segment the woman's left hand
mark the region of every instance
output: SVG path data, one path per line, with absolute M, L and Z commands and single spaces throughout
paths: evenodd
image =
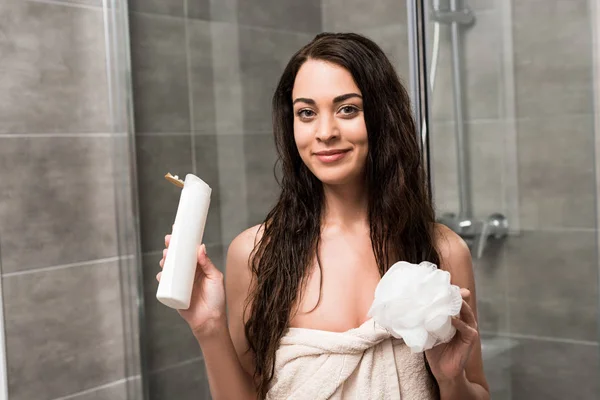
M 446 381 L 450 381 L 460 376 L 465 368 L 466 363 L 479 336 L 476 319 L 472 310 L 467 302 L 471 292 L 467 289 L 461 289 L 461 295 L 463 299 L 462 307 L 459 316 L 452 318 L 452 323 L 457 330 L 455 335 L 450 342 L 439 345 L 431 349 L 426 351 L 426 356 L 432 372 L 438 383 Z

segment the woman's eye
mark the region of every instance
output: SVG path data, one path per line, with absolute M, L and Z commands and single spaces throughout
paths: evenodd
M 298 113 L 297 113 L 299 117 L 304 118 L 310 118 L 314 116 L 315 114 L 312 110 L 308 109 L 302 109 L 304 110 L 299 110 Z
M 340 107 L 340 112 L 344 115 L 351 115 L 357 112 L 358 111 L 356 107 L 352 106 L 345 106 L 341 108 Z

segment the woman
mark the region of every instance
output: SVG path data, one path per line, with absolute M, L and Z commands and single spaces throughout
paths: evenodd
M 452 283 L 462 288 L 463 304 L 460 317 L 452 320 L 458 332 L 452 340 L 396 364 L 403 398 L 488 399 L 489 391 L 483 372 L 480 342 L 476 322 L 476 304 L 472 266 L 469 250 L 456 234 L 435 222 L 431 201 L 428 196 L 409 99 L 390 62 L 375 43 L 357 34 L 321 34 L 292 57 L 281 78 L 273 98 L 273 123 L 276 146 L 283 169 L 280 198 L 262 224 L 249 229 L 234 239 L 228 250 L 225 286 L 222 273 L 209 261 L 204 245 L 198 251 L 198 269 L 191 308 L 178 311 L 190 326 L 203 351 L 211 392 L 214 399 L 248 399 L 274 397 L 269 391 L 277 381 L 282 365 L 276 364 L 278 349 L 290 328 L 341 335 L 364 323 L 379 279 L 395 261 L 404 260 L 413 263 L 429 261 L 450 272 Z M 344 387 L 339 387 L 334 397 L 344 397 Z M 418 388 L 413 394 L 405 388 L 411 385 Z M 384 398 L 377 393 L 371 393 L 372 398 Z M 396 339 L 394 346 L 403 346 Z

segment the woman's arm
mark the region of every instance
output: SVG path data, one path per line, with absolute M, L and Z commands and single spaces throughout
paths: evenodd
M 198 337 L 199 342 L 204 356 L 211 394 L 213 399 L 256 399 L 256 391 L 253 379 L 254 368 L 252 354 L 248 350 L 248 345 L 245 335 L 243 309 L 248 294 L 251 281 L 251 272 L 249 264 L 249 258 L 254 246 L 258 231 L 258 225 L 243 232 L 234 239 L 229 248 L 227 256 L 225 285 L 228 316 L 226 321 L 224 317 L 213 327 Z
M 251 353 L 246 351 L 248 347 L 244 332 L 243 309 L 251 279 L 248 261 L 258 229 L 256 227 L 243 232 L 231 243 L 228 253 L 226 270 L 227 276 L 225 284 L 223 273 L 216 268 L 206 254 L 205 246 L 201 246 L 198 252 L 198 263 L 190 307 L 186 310 L 177 310 L 190 327 L 200 346 L 203 354 L 212 398 L 216 400 L 227 399 L 254 400 L 257 396 L 252 376 L 254 370 Z M 170 241 L 170 234 L 165 239 L 166 247 L 160 265 L 163 266 Z M 160 280 L 161 272 L 156 277 Z
M 477 311 L 475 282 L 471 256 L 468 247 L 458 235 L 443 225 L 437 225 L 436 232 L 436 242 L 441 261 L 441 268 L 450 272 L 452 284 L 468 289 L 469 293 L 464 298 L 466 305 L 461 312 L 461 319 L 468 323 L 469 314 L 474 320 L 472 324 L 474 329 L 463 325 L 465 330 L 470 329 L 473 333 L 473 343 L 462 373 L 450 380 L 436 378 L 440 388 L 441 400 L 485 400 L 490 398 L 489 387 L 484 374 L 481 345 L 477 325 Z M 460 324 L 461 320 L 456 322 Z

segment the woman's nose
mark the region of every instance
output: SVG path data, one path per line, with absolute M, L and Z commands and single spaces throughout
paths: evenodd
M 338 128 L 335 123 L 335 119 L 330 117 L 326 117 L 321 119 L 320 123 L 317 129 L 316 136 L 317 140 L 324 142 L 330 141 L 335 138 L 339 137 L 339 132 Z

